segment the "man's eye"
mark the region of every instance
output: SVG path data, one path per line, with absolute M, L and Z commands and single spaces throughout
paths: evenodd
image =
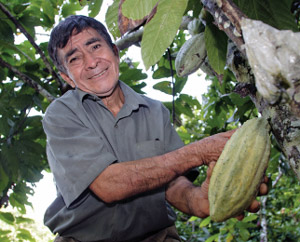
M 74 62 L 75 60 L 76 62 L 76 58 L 71 58 L 69 62 L 70 63 Z
M 98 49 L 102 46 L 99 44 L 97 44 L 93 46 L 93 49 Z
M 77 57 L 72 57 L 69 61 L 70 64 L 78 62 L 79 58 Z

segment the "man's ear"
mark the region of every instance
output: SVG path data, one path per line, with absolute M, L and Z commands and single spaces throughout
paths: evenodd
M 119 57 L 119 51 L 118 47 L 114 44 L 113 45 L 113 51 L 115 55 Z
M 75 88 L 76 86 L 74 82 L 68 75 L 63 72 L 60 72 L 61 77 L 71 86 L 73 87 L 71 88 Z

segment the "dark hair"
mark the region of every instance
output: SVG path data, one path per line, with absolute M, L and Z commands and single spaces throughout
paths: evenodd
M 55 64 L 59 71 L 66 73 L 66 69 L 58 56 L 57 51 L 58 48 L 64 48 L 71 37 L 74 33 L 77 34 L 88 28 L 93 28 L 102 36 L 109 46 L 113 49 L 114 44 L 112 42 L 111 38 L 106 29 L 104 25 L 100 22 L 92 18 L 86 16 L 78 15 L 70 15 L 66 19 L 62 21 L 53 29 L 51 33 L 50 38 L 48 45 L 48 51 L 49 55 L 53 62 Z

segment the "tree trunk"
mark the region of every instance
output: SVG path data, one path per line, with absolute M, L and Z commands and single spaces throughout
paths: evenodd
M 280 101 L 274 104 L 271 104 L 260 95 L 257 91 L 254 94 L 252 89 L 249 89 L 248 92 L 261 115 L 268 119 L 271 126 L 272 132 L 282 150 L 282 151 L 288 160 L 291 167 L 295 173 L 300 182 L 300 77 L 297 77 L 289 91 L 290 99 L 286 102 Z M 227 35 L 235 44 L 245 58 L 246 58 L 246 54 L 242 45 L 246 42 L 243 39 L 241 28 L 241 20 L 246 17 L 231 0 L 202 0 L 205 9 L 214 17 L 215 25 L 219 27 L 219 29 L 224 31 Z M 225 32 L 223 22 L 225 21 L 230 21 L 230 28 L 226 28 Z M 241 83 L 243 91 L 252 86 L 242 84 Z

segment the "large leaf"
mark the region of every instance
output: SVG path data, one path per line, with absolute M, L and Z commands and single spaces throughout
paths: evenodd
M 122 8 L 122 14 L 128 18 L 130 19 L 137 20 L 142 19 L 149 14 L 154 7 L 158 1 L 159 0 L 127 0 L 123 3 Z
M 146 70 L 157 62 L 161 58 L 163 54 L 172 42 L 176 34 L 181 22 L 183 14 L 186 8 L 187 4 L 187 0 L 161 0 L 158 5 L 156 13 L 153 18 L 145 27 L 143 37 L 141 44 L 142 57 Z
M 42 1 L 42 5 L 43 11 L 48 17 L 51 23 L 52 22 L 54 23 L 55 14 L 54 9 L 51 3 L 51 1 Z
M 199 5 L 199 0 L 189 0 L 188 3 L 188 5 L 186 11 L 188 11 L 192 10 L 193 17 L 198 18 L 201 10 L 202 9 L 202 5 L 200 3 Z
M 118 12 L 119 4 L 120 0 L 115 0 L 112 5 L 108 7 L 105 17 L 105 21 L 109 31 L 113 36 L 116 40 L 116 38 L 121 36 L 118 26 Z
M 135 69 L 135 68 L 133 69 L 127 69 L 127 70 L 122 72 L 120 76 L 120 80 L 124 81 L 125 82 L 130 80 L 139 81 L 137 80 L 142 80 L 147 78 L 147 74 L 141 72 L 143 71 L 139 69 Z
M 209 62 L 211 66 L 219 75 L 224 73 L 224 69 L 226 62 L 227 39 L 228 39 L 226 35 L 223 31 L 221 31 L 216 27 L 212 24 L 209 24 L 205 29 L 205 43 L 207 51 Z
M 167 94 L 170 95 L 172 94 L 172 88 L 171 84 L 172 86 L 171 82 L 167 81 L 161 81 L 163 82 L 159 82 L 154 85 L 153 84 L 153 89 L 155 89 Z
M 17 238 L 22 240 L 25 241 L 36 242 L 36 240 L 34 239 L 29 231 L 25 229 L 19 228 L 17 232 L 17 236 L 16 236 Z
M 104 0 L 93 0 L 89 2 L 89 8 L 88 6 L 89 12 L 89 16 L 92 17 L 96 17 L 98 15 L 102 5 L 103 1 Z
M 272 26 L 278 29 L 289 29 L 297 32 L 297 25 L 291 12 L 291 5 L 294 0 L 267 0 L 263 1 L 259 0 L 251 0 L 247 1 L 243 0 L 235 0 L 235 2 L 239 7 L 249 18 L 263 21 L 263 22 Z
M 61 13 L 63 17 L 67 17 L 68 16 L 76 13 L 76 11 L 78 11 L 82 9 L 82 8 L 78 2 L 77 4 L 71 3 L 65 3 L 62 8 L 62 9 Z
M 6 212 L 0 212 L 0 219 L 6 223 L 9 224 L 13 225 L 15 221 L 15 219 L 12 213 Z

